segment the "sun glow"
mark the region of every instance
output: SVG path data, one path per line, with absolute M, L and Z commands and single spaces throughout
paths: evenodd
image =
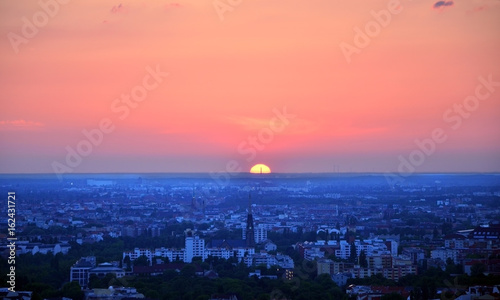
M 250 169 L 250 173 L 256 173 L 254 174 L 263 173 L 271 173 L 271 169 L 267 166 L 263 164 L 256 164 Z

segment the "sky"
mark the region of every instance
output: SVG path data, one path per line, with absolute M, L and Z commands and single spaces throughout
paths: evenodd
M 381 0 L 359 1 L 315 0 L 259 0 L 97 1 L 41 0 L 41 1 L 0 1 L 0 173 L 187 172 L 214 172 L 220 174 L 237 171 L 248 172 L 253 164 L 264 163 L 276 172 L 500 172 L 500 0 L 442 1 Z

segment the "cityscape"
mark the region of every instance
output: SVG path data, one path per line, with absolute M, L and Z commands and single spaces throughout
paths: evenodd
M 500 0 L 371 0 L 367 1 L 305 0 L 40 0 L 0 2 L 0 300 L 500 300 Z
M 50 299 L 60 296 L 75 299 L 303 299 L 396 299 L 491 299 L 498 297 L 500 278 L 500 187 L 498 174 L 413 174 L 400 184 L 390 185 L 386 174 L 281 174 L 256 172 L 238 174 L 226 185 L 220 185 L 208 174 L 84 174 L 67 175 L 62 182 L 49 175 L 0 175 L 0 186 L 4 194 L 15 192 L 16 197 L 15 248 L 13 257 L 7 234 L 2 232 L 2 291 L 7 298 L 9 275 L 9 258 L 15 259 L 15 289 L 23 299 Z M 3 228 L 11 226 L 5 221 Z

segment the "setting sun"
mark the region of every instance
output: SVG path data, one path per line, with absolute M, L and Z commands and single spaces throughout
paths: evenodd
M 267 166 L 263 164 L 256 164 L 250 169 L 250 173 L 271 173 L 271 169 Z

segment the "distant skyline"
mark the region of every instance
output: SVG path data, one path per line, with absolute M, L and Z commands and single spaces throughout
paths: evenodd
M 52 173 L 249 172 L 252 166 L 261 163 L 270 167 L 273 173 L 316 172 L 500 172 L 500 11 L 500 0 L 444 1 L 375 0 L 368 3 L 322 0 L 311 2 L 294 0 L 200 1 L 83 1 L 43 0 L 35 1 L 0 1 L 0 173 Z

